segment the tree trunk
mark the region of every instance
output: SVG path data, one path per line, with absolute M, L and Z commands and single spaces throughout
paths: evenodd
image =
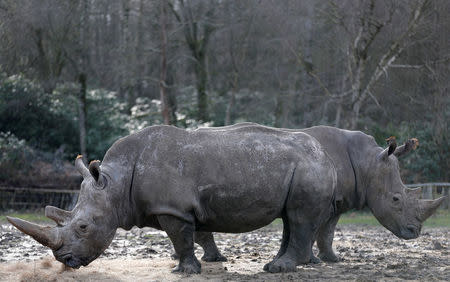
M 232 122 L 232 114 L 235 103 L 235 93 L 234 89 L 232 89 L 229 102 L 226 109 L 225 121 L 225 125 L 230 125 Z
M 208 103 L 206 89 L 207 81 L 206 58 L 205 54 L 199 54 L 195 67 L 196 81 L 197 94 L 198 108 L 198 120 L 202 122 L 206 122 L 210 120 L 208 109 Z
M 83 154 L 83 159 L 86 163 L 87 159 L 86 144 L 86 94 L 87 90 L 86 81 L 86 74 L 82 73 L 80 73 L 78 77 L 78 81 L 80 85 L 80 91 L 78 97 L 78 109 L 79 117 L 78 115 L 79 125 L 79 135 L 80 149 L 82 156 Z
M 359 118 L 360 111 L 361 105 L 361 101 L 358 100 L 358 101 L 354 103 L 353 108 L 352 106 L 351 121 L 350 128 L 353 130 L 357 129 Z
M 129 113 L 131 113 L 131 108 L 134 101 L 132 90 L 132 84 L 130 76 L 130 71 L 128 67 L 133 65 L 132 58 L 132 52 L 129 47 L 130 47 L 131 36 L 130 33 L 130 11 L 131 9 L 130 4 L 130 0 L 122 0 L 122 19 L 121 23 L 122 27 L 121 34 L 120 50 L 121 56 L 120 75 L 121 76 L 120 87 L 120 94 L 126 103 L 127 111 Z
M 231 93 L 229 102 L 226 109 L 225 118 L 225 125 L 230 125 L 232 122 L 233 109 L 235 104 L 235 98 L 238 85 L 238 78 L 239 76 L 237 71 L 235 70 L 233 73 L 233 77 Z M 232 58 L 233 59 L 234 59 L 233 55 Z
M 283 110 L 284 110 L 283 100 L 281 90 L 279 90 L 276 97 L 276 101 L 275 116 L 275 120 L 274 127 L 282 127 Z
M 161 5 L 160 21 L 161 31 L 161 43 L 160 78 L 159 86 L 160 90 L 161 110 L 164 124 L 169 125 L 170 123 L 169 106 L 167 94 L 167 87 L 166 83 L 167 73 L 167 44 L 166 23 L 166 19 L 167 13 L 166 2 L 162 0 Z

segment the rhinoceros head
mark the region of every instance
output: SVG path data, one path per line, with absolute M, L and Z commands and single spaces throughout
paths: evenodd
M 412 239 L 418 237 L 423 223 L 428 217 L 432 215 L 444 199 L 444 197 L 434 200 L 426 200 L 418 199 L 421 193 L 420 188 L 414 189 L 408 189 L 402 182 L 400 175 L 398 162 L 397 158 L 407 153 L 416 147 L 418 143 L 417 139 L 411 139 L 405 144 L 397 148 L 395 138 L 388 139 L 389 147 L 378 153 L 372 160 L 368 174 L 366 178 L 367 191 L 366 200 L 369 207 L 374 215 L 380 223 L 400 238 L 407 239 Z
M 99 256 L 110 244 L 117 228 L 117 219 L 114 215 L 115 213 L 108 199 L 107 178 L 100 170 L 99 161 L 92 162 L 87 169 L 83 162 L 81 156 L 78 156 L 75 163 L 77 168 L 82 175 L 84 179 L 82 183 L 78 201 L 74 209 L 70 212 L 51 206 L 45 207 L 45 215 L 56 222 L 57 226 L 42 226 L 16 218 L 7 217 L 8 221 L 23 232 L 31 236 L 40 243 L 51 248 L 56 259 L 64 264 L 73 268 L 77 268 L 82 265 L 85 266 Z

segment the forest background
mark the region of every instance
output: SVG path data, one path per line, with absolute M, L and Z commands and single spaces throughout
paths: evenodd
M 385 138 L 395 135 L 399 143 L 411 137 L 418 137 L 420 148 L 400 162 L 405 183 L 438 181 L 449 182 L 450 158 L 449 126 L 450 114 L 450 1 L 442 0 L 333 0 L 300 1 L 294 0 L 273 1 L 189 0 L 156 1 L 134 0 L 0 0 L 0 184 L 20 186 L 74 186 L 71 176 L 76 173 L 70 164 L 79 152 L 89 159 L 101 159 L 106 151 L 118 138 L 154 124 L 169 124 L 190 129 L 202 126 L 222 126 L 244 121 L 250 121 L 276 127 L 301 128 L 317 125 L 330 125 L 372 134 L 381 146 L 385 146 Z

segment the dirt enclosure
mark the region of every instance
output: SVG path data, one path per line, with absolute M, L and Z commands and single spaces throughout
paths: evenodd
M 264 272 L 262 268 L 276 253 L 280 245 L 281 233 L 281 226 L 272 226 L 248 233 L 240 234 L 216 234 L 216 240 L 221 251 L 228 259 L 227 263 L 202 263 L 202 275 L 186 275 L 172 274 L 170 270 L 177 263 L 169 258 L 172 252 L 171 243 L 163 232 L 148 228 L 140 229 L 135 228 L 128 232 L 119 230 L 113 242 L 103 255 L 88 266 L 75 270 L 65 268 L 53 258 L 51 252 L 7 224 L 2 224 L 0 228 L 0 281 L 178 281 L 203 281 L 207 280 L 218 281 L 286 281 L 290 280 L 319 281 L 348 280 L 352 281 L 409 280 L 432 281 L 450 281 L 450 228 L 425 228 L 422 232 L 422 236 L 417 239 L 407 241 L 399 239 L 382 227 L 351 225 L 338 226 L 334 242 L 334 246 L 343 261 L 336 263 L 322 263 L 314 265 L 298 266 L 295 273 L 273 274 Z M 200 258 L 202 254 L 201 248 L 196 248 L 196 254 Z

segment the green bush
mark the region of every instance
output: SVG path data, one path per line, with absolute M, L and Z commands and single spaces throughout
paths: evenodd
M 6 77 L 3 75 L 0 81 L 0 131 L 5 132 L 11 132 L 20 139 L 25 139 L 30 146 L 46 151 L 52 152 L 61 146 L 61 144 L 72 144 L 66 140 L 70 140 L 72 136 L 76 136 L 76 126 L 75 122 L 62 112 L 57 112 L 52 109 L 53 103 L 51 95 L 44 92 L 40 86 L 34 82 L 25 78 L 21 75 L 17 75 Z
M 433 130 L 434 127 L 424 122 L 418 123 L 403 123 L 397 127 L 391 124 L 383 128 L 375 126 L 370 131 L 379 145 L 386 148 L 386 143 L 385 139 L 390 136 L 396 136 L 398 146 L 402 145 L 407 139 L 415 137 L 419 140 L 419 146 L 416 150 L 401 158 L 400 165 L 404 182 L 408 183 L 431 182 L 448 181 L 448 172 L 450 169 L 449 163 L 450 155 L 450 140 L 444 136 L 438 136 Z M 444 131 L 444 135 L 449 133 Z
M 20 173 L 21 174 L 28 171 L 31 167 L 30 159 L 34 154 L 33 150 L 27 145 L 25 140 L 17 138 L 15 135 L 10 132 L 0 132 L 0 181 L 5 181 L 13 175 Z

